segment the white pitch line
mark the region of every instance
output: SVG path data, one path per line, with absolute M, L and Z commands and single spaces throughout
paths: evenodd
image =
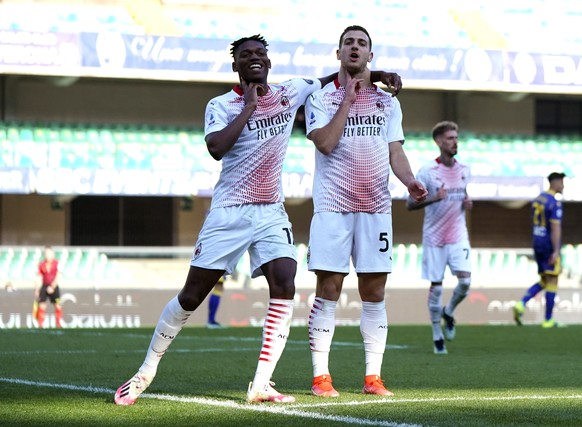
M 537 400 L 558 399 L 581 399 L 582 395 L 528 395 L 485 397 L 480 396 L 470 397 L 463 396 L 436 398 L 424 398 L 404 399 L 390 398 L 369 400 L 365 401 L 331 402 L 311 404 L 302 404 L 278 406 L 266 405 L 240 404 L 233 401 L 159 394 L 143 393 L 139 398 L 153 399 L 186 403 L 190 403 L 277 414 L 326 421 L 331 421 L 369 426 L 392 427 L 419 427 L 421 425 L 405 423 L 397 423 L 389 421 L 365 419 L 353 417 L 330 415 L 309 412 L 301 409 L 310 409 L 339 406 L 372 405 L 382 404 L 455 402 L 492 401 Z M 112 394 L 116 391 L 108 388 L 88 386 L 79 386 L 68 384 L 61 384 L 0 377 L 0 382 L 39 387 L 45 387 L 94 393 Z
M 217 400 L 202 398 L 184 397 L 171 395 L 143 393 L 140 398 L 145 398 L 186 403 L 191 403 L 235 409 L 269 413 L 280 415 L 299 417 L 308 419 L 368 426 L 391 427 L 423 427 L 418 424 L 402 423 L 380 420 L 367 419 L 345 416 L 329 415 L 316 413 L 295 409 L 287 405 L 283 406 L 277 406 L 256 404 L 240 404 L 232 401 L 224 400 Z M 0 377 L 0 382 L 38 387 L 45 387 L 59 389 L 78 391 L 83 391 L 93 393 L 104 393 L 113 395 L 115 390 L 100 387 L 84 386 L 79 386 L 68 384 L 61 384 Z
M 582 395 L 518 395 L 516 396 L 508 396 L 486 397 L 477 396 L 471 397 L 463 396 L 436 398 L 417 398 L 409 399 L 391 398 L 377 399 L 364 401 L 358 400 L 359 401 L 326 402 L 311 404 L 301 404 L 287 405 L 286 408 L 312 408 L 321 407 L 344 406 L 356 406 L 382 403 L 383 404 L 418 403 L 458 402 L 489 401 L 506 401 L 525 400 L 566 399 L 581 399 Z
M 98 352 L 95 350 L 88 349 L 86 350 L 61 350 L 63 351 L 55 350 L 33 350 L 11 351 L 4 351 L 0 352 L 0 355 L 25 355 L 48 354 L 94 354 Z
M 194 341 L 200 342 L 205 341 L 249 342 L 259 343 L 263 340 L 261 336 L 253 337 L 223 336 L 203 336 L 179 335 L 179 340 Z M 87 336 L 92 336 L 107 337 L 115 335 L 128 338 L 151 339 L 151 333 L 137 334 L 133 333 L 119 334 L 111 334 L 100 332 L 86 331 L 82 335 Z M 343 347 L 356 348 L 362 348 L 363 342 L 334 341 L 331 347 L 339 348 Z M 35 329 L 29 329 L 24 332 L 36 334 L 37 333 L 63 335 L 65 332 L 61 330 L 44 330 L 40 331 Z M 407 345 L 395 344 L 386 344 L 386 350 L 401 350 L 411 348 Z M 296 340 L 288 339 L 287 345 L 291 345 L 308 346 L 308 340 Z

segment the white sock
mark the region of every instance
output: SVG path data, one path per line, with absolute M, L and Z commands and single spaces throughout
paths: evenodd
M 274 299 L 270 299 L 267 315 L 264 321 L 262 346 L 257 367 L 252 386 L 253 391 L 264 389 L 271 379 L 273 373 L 277 363 L 285 347 L 289 334 L 294 305 L 294 300 Z
M 471 281 L 470 277 L 465 278 L 459 278 L 458 283 L 454 290 L 450 300 L 445 309 L 446 315 L 452 316 L 456 307 L 457 307 L 459 303 L 463 301 L 468 294 L 469 289 Z
M 335 313 L 337 302 L 316 297 L 309 317 L 309 337 L 313 368 L 313 376 L 315 377 L 326 374 L 329 375 L 329 356 L 333 337 L 335 329 Z
M 428 299 L 428 304 L 429 314 L 432 325 L 432 329 L 433 341 L 444 339 L 441 323 L 442 313 L 442 285 L 436 286 L 430 286 L 429 290 Z
M 362 301 L 362 310 L 360 322 L 360 330 L 363 338 L 365 354 L 366 376 L 371 375 L 376 375 L 381 376 L 381 371 L 382 363 L 387 341 L 388 329 L 388 324 L 386 306 L 384 301 L 378 302 L 370 302 Z
M 150 376 L 155 375 L 158 366 L 163 356 L 190 316 L 194 311 L 186 311 L 180 306 L 177 296 L 170 300 L 162 312 L 157 324 L 153 335 L 144 361 L 139 371 Z

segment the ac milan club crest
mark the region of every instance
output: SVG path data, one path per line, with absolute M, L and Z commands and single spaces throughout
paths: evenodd
M 193 256 L 193 259 L 195 259 L 201 254 L 202 250 L 202 243 L 199 243 L 195 248 Z

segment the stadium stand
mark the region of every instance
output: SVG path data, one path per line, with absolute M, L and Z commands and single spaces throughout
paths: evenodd
M 69 33 L 92 32 L 113 31 L 135 35 L 146 34 L 146 30 L 136 22 L 122 2 L 105 1 L 101 2 L 61 1 L 34 2 L 34 14 L 30 10 L 30 2 L 13 1 L 0 2 L 0 30 L 9 30 L 39 32 L 58 32 Z
M 36 1 L 34 14 L 30 12 L 30 1 L 6 0 L 0 2 L 0 30 L 73 33 L 110 31 L 133 35 L 151 34 L 232 40 L 246 34 L 264 33 L 269 40 L 311 43 L 337 43 L 337 31 L 298 32 L 289 22 L 300 22 L 304 28 L 320 28 L 322 14 L 305 12 L 316 6 L 303 0 L 290 0 L 285 8 L 275 7 L 270 0 L 257 0 L 244 6 L 237 0 L 170 0 L 84 1 L 80 0 Z M 393 46 L 452 47 L 534 51 L 579 54 L 582 36 L 578 28 L 582 11 L 578 2 L 533 0 L 494 3 L 489 1 L 457 2 L 449 8 L 428 0 L 370 2 L 365 9 L 356 0 L 335 0 L 333 27 L 341 28 L 355 22 L 364 23 L 374 36 L 374 42 Z M 15 168 L 46 167 L 57 168 L 132 169 L 175 169 L 215 171 L 221 166 L 208 156 L 201 130 L 167 127 L 112 125 L 107 126 L 24 123 L 4 123 L 0 124 L 0 158 L 3 166 Z M 582 165 L 582 137 L 463 134 L 464 148 L 459 157 L 471 164 L 474 176 L 545 176 L 548 170 L 562 170 L 569 176 L 577 174 L 572 168 L 563 169 L 563 159 L 568 157 L 570 165 Z M 76 286 L 131 286 L 146 283 L 173 284 L 182 284 L 185 262 L 183 258 L 157 260 L 153 255 L 145 262 L 139 257 L 129 259 L 99 248 L 59 248 L 57 254 L 68 282 Z M 513 278 L 536 277 L 536 271 L 528 250 L 475 249 L 473 253 L 476 277 L 485 283 L 493 285 L 513 284 Z M 2 246 L 0 250 L 0 278 L 28 284 L 33 279 L 40 256 L 39 248 Z M 287 172 L 300 172 L 313 169 L 312 144 L 297 133 L 291 139 L 285 168 Z M 405 243 L 395 246 L 395 270 L 419 276 L 422 247 Z M 406 149 L 409 157 L 419 163 L 434 157 L 434 144 L 429 134 L 407 134 Z M 582 245 L 565 245 L 564 250 L 564 274 L 579 279 L 582 275 Z M 306 269 L 306 246 L 298 246 L 299 266 L 298 279 L 312 276 Z M 245 256 L 239 264 L 237 274 L 248 277 L 248 260 Z M 539 30 L 526 32 L 522 28 L 535 28 Z
M 67 32 L 93 32 L 114 31 L 127 34 L 140 35 L 146 34 L 234 40 L 244 34 L 267 34 L 269 40 L 311 43 L 336 43 L 337 31 L 317 31 L 301 33 L 290 22 L 301 22 L 304 28 L 319 28 L 323 19 L 329 19 L 337 29 L 358 22 L 364 23 L 377 42 L 398 46 L 446 47 L 465 48 L 473 46 L 487 49 L 578 54 L 582 40 L 578 27 L 582 12 L 579 2 L 563 0 L 550 3 L 544 0 L 493 2 L 488 1 L 454 2 L 445 5 L 428 0 L 400 1 L 370 1 L 363 9 L 357 0 L 335 0 L 333 9 L 322 8 L 312 14 L 314 6 L 303 0 L 289 0 L 281 7 L 268 0 L 259 0 L 243 5 L 237 0 L 157 0 L 95 1 L 73 0 L 35 1 L 35 14 L 30 14 L 29 1 L 7 0 L 0 2 L 0 30 Z M 524 32 L 522 28 L 535 28 L 535 31 Z
M 161 168 L 214 171 L 219 165 L 208 156 L 201 129 L 143 126 L 107 126 L 79 125 L 73 126 L 54 124 L 48 125 L 21 123 L 0 123 L 0 157 L 5 166 L 21 168 L 34 167 L 142 169 Z M 569 165 L 582 164 L 582 137 L 575 138 L 568 136 L 483 135 L 468 134 L 460 136 L 465 140 L 463 150 L 459 156 L 472 165 L 472 174 L 478 176 L 546 176 L 549 169 L 562 170 L 564 157 L 571 159 Z M 301 172 L 313 168 L 312 144 L 301 134 L 295 134 L 291 139 L 287 155 L 286 172 Z M 434 155 L 434 144 L 429 134 L 410 133 L 406 137 L 406 149 L 410 158 L 420 163 L 430 160 Z M 568 176 L 576 175 L 572 165 L 564 170 Z

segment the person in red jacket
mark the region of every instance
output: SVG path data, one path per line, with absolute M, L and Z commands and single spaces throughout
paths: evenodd
M 62 314 L 62 308 L 60 304 L 60 291 L 58 283 L 60 276 L 58 261 L 55 257 L 55 253 L 51 247 L 47 246 L 44 250 L 44 259 L 39 263 L 37 275 L 37 281 L 34 293 L 38 303 L 37 317 L 38 327 L 43 329 L 47 304 L 46 302 L 48 298 L 54 306 L 55 310 L 56 324 L 57 328 L 61 328 Z

